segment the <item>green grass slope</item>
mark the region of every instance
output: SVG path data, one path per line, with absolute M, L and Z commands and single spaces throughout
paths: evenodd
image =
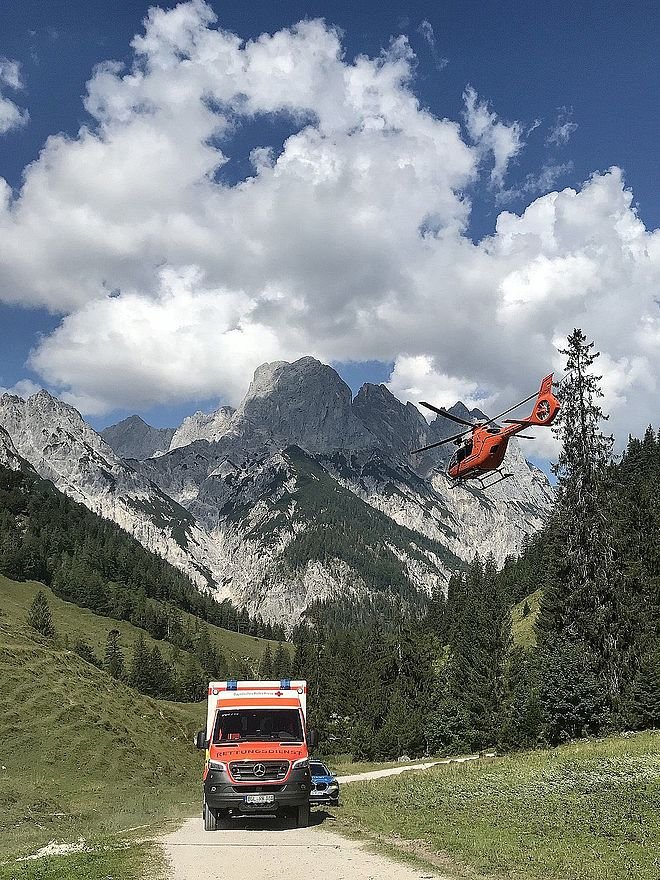
M 660 731 L 601 740 L 576 742 L 556 749 L 517 754 L 493 761 L 442 766 L 428 771 L 344 787 L 342 794 L 343 806 L 337 814 L 339 824 L 351 832 L 357 830 L 442 868 L 443 875 L 513 880 L 657 880 L 660 855 Z
M 36 582 L 18 582 L 10 580 L 0 575 L 0 609 L 8 622 L 17 625 L 23 624 L 36 593 L 41 590 L 47 597 L 58 636 L 67 637 L 72 647 L 78 638 L 85 638 L 99 657 L 103 657 L 108 630 L 117 629 L 121 632 L 121 642 L 129 662 L 133 645 L 141 633 L 150 649 L 153 644 L 157 644 L 166 660 L 170 658 L 172 646 L 165 642 L 155 640 L 143 630 L 125 621 L 120 621 L 100 615 L 56 597 L 49 588 Z M 251 663 L 257 664 L 269 644 L 273 654 L 278 646 L 276 642 L 237 633 L 207 623 L 208 631 L 217 648 L 221 649 L 227 660 L 247 658 Z M 183 622 L 194 617 L 184 612 L 179 612 Z
M 145 851 L 138 846 L 117 847 L 118 840 L 126 840 L 126 831 L 170 817 L 198 812 L 202 758 L 192 745 L 193 732 L 203 726 L 204 704 L 177 704 L 152 700 L 117 682 L 69 651 L 58 648 L 5 615 L 0 617 L 0 879 L 27 878 L 115 877 L 132 878 L 143 868 Z M 53 840 L 72 843 L 83 837 L 95 852 L 17 864 L 16 858 L 31 853 Z
M 540 588 L 513 606 L 512 613 L 512 638 L 515 646 L 525 648 L 533 647 L 536 643 L 535 623 L 538 616 L 543 591 Z M 526 604 L 529 612 L 525 613 Z

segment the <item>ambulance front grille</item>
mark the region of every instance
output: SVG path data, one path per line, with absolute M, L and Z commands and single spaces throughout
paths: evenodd
M 229 767 L 231 775 L 235 781 L 241 781 L 259 782 L 281 780 L 285 778 L 289 769 L 289 762 L 285 761 L 237 761 L 230 763 Z

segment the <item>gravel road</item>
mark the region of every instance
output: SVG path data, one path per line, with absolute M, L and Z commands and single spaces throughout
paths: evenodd
M 186 821 L 180 829 L 163 840 L 166 853 L 172 867 L 170 877 L 174 880 L 281 880 L 309 880 L 318 876 L 330 877 L 334 880 L 420 880 L 439 877 L 435 873 L 394 861 L 369 851 L 365 843 L 347 839 L 329 830 L 331 819 L 305 829 L 289 828 L 285 823 L 260 819 L 238 821 L 235 829 L 204 833 L 200 818 Z M 319 816 L 313 810 L 312 817 Z
M 215 832 L 204 832 L 201 818 L 189 819 L 175 832 L 163 838 L 162 843 L 171 866 L 170 880 L 271 880 L 308 880 L 316 876 L 326 876 L 338 880 L 438 880 L 439 874 L 395 861 L 369 851 L 367 843 L 348 839 L 332 831 L 332 819 L 320 809 L 312 811 L 312 825 L 307 829 L 292 828 L 284 821 L 254 817 L 235 820 L 235 827 Z M 369 772 L 340 778 L 343 784 L 429 768 L 446 760 Z M 459 761 L 473 760 L 478 756 L 470 756 Z

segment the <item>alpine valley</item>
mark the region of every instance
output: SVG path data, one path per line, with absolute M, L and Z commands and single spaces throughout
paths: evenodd
M 410 603 L 448 581 L 449 575 L 476 553 L 493 554 L 498 563 L 519 550 L 526 536 L 541 528 L 554 494 L 544 474 L 526 461 L 515 441 L 510 445 L 505 468 L 514 476 L 485 493 L 473 487 L 452 487 L 444 473 L 449 446 L 412 456 L 411 449 L 448 437 L 455 427 L 442 417 L 429 424 L 412 404 L 403 404 L 383 385 L 365 384 L 354 399 L 348 386 L 333 369 L 307 356 L 293 363 L 279 362 L 259 366 L 243 401 L 236 409 L 224 406 L 213 413 L 196 413 L 175 429 L 155 429 L 135 415 L 97 434 L 74 408 L 43 390 L 25 400 L 7 393 L 0 398 L 0 462 L 14 468 L 29 468 L 96 513 L 117 523 L 146 547 L 185 571 L 197 585 L 273 621 L 290 622 L 315 600 L 365 600 L 398 596 Z M 462 418 L 484 417 L 458 403 L 451 410 Z

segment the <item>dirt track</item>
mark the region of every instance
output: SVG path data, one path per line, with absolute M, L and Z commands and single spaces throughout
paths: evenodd
M 369 851 L 367 844 L 345 838 L 332 831 L 332 819 L 320 807 L 312 811 L 312 825 L 304 829 L 292 828 L 284 821 L 252 817 L 235 821 L 235 827 L 215 832 L 204 832 L 201 818 L 189 819 L 175 832 L 161 840 L 170 863 L 172 880 L 291 880 L 308 880 L 317 876 L 326 876 L 338 880 L 420 880 L 440 877 L 438 873 L 394 861 Z M 343 784 L 423 769 L 445 761 L 436 761 L 421 765 L 399 767 L 339 778 Z M 474 760 L 471 756 L 460 760 Z
M 291 829 L 285 823 L 260 819 L 237 821 L 236 829 L 207 833 L 203 831 L 201 819 L 191 819 L 163 841 L 172 869 L 170 876 L 174 880 L 266 880 L 310 880 L 315 877 L 330 877 L 334 880 L 421 880 L 440 876 L 428 870 L 420 869 L 390 860 L 383 856 L 370 852 L 364 843 L 347 839 L 331 831 L 330 819 L 304 829 Z M 313 821 L 319 821 L 323 814 L 312 811 Z

